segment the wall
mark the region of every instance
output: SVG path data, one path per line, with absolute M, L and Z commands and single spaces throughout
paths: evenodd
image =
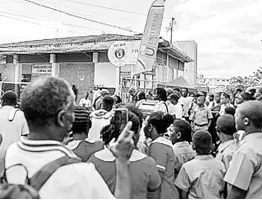
M 193 86 L 196 86 L 197 80 L 197 70 L 198 56 L 197 43 L 194 41 L 178 41 L 179 44 L 182 49 L 188 56 L 194 60 L 193 62 L 185 63 L 185 70 L 184 77 L 189 84 Z
M 1 64 L 0 67 L 1 78 L 4 79 L 6 76 L 6 80 L 4 81 L 9 82 L 13 82 L 15 79 L 15 65 L 11 63 L 7 63 L 9 64 Z
M 116 67 L 110 63 L 108 62 L 104 62 L 100 63 L 95 63 L 94 78 L 95 81 L 94 82 L 95 85 L 103 85 L 106 87 L 116 87 Z
M 78 90 L 78 94 L 79 98 L 84 96 L 88 90 L 89 92 L 92 86 L 93 88 L 94 82 L 94 65 L 95 64 L 91 63 L 71 62 L 69 63 L 59 63 L 60 67 L 60 73 L 59 77 L 66 79 L 71 85 L 75 84 Z

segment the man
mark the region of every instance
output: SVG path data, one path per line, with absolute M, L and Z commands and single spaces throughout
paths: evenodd
M 188 90 L 187 88 L 183 88 L 181 92 L 181 98 L 180 96 L 179 102 L 183 107 L 183 116 L 188 122 L 189 120 L 189 114 L 191 113 L 189 113 L 192 107 L 193 101 L 194 98 L 192 97 L 188 97 Z
M 9 91 L 4 94 L 2 98 L 2 108 L 0 111 L 0 133 L 2 136 L 3 141 L 1 145 L 0 146 L 0 170 L 2 170 L 5 152 L 12 143 L 17 142 L 20 140 L 20 135 L 24 135 L 29 133 L 27 122 L 24 116 L 24 113 L 18 109 L 14 108 L 17 104 L 17 97 L 15 93 Z
M 237 130 L 245 131 L 244 137 L 241 142 L 237 150 L 234 155 L 224 179 L 228 186 L 228 199 L 260 199 L 262 196 L 262 164 L 262 135 L 261 131 L 262 127 L 262 103 L 258 101 L 248 101 L 241 104 L 237 108 L 235 121 Z
M 75 85 L 72 85 L 72 89 L 74 93 L 75 97 L 75 103 L 77 100 L 78 94 L 78 90 Z
M 114 103 L 114 98 L 108 96 L 103 98 L 102 108 L 91 113 L 90 115 L 92 123 L 92 126 L 90 130 L 89 129 L 88 140 L 91 141 L 96 141 L 100 140 L 100 133 L 103 128 L 104 127 L 110 124 L 110 121 L 113 115 L 113 114 L 111 111 L 113 107 Z
M 172 94 L 168 96 L 168 99 L 166 103 L 168 107 L 169 113 L 170 114 L 173 116 L 175 116 L 176 119 L 182 119 L 183 111 L 182 106 L 178 103 L 179 97 L 176 93 L 172 93 Z
M 225 109 L 230 107 L 234 108 L 234 107 L 230 102 L 230 95 L 226 93 L 222 93 L 221 98 L 221 106 L 219 114 L 220 116 L 225 114 Z
M 102 89 L 101 92 L 101 96 L 96 99 L 94 103 L 95 105 L 95 110 L 98 110 L 102 108 L 103 100 L 105 97 L 110 95 L 109 91 L 106 89 Z
M 6 168 L 11 168 L 5 172 L 9 183 L 14 183 L 23 184 L 25 179 L 25 170 L 21 167 L 11 167 L 21 163 L 28 171 L 29 178 L 31 178 L 36 172 L 49 163 L 55 160 L 66 156 L 70 158 L 76 158 L 74 153 L 61 143 L 68 134 L 71 129 L 74 118 L 73 112 L 74 108 L 74 94 L 68 83 L 61 79 L 52 77 L 41 77 L 26 88 L 22 95 L 21 106 L 23 110 L 29 126 L 30 132 L 27 138 L 22 138 L 20 142 L 12 144 L 7 151 L 5 160 Z M 92 164 L 84 163 L 75 163 L 58 168 L 51 176 L 39 191 L 40 198 L 58 198 L 62 199 L 66 198 L 77 199 L 108 198 L 114 198 L 103 180 Z M 130 198 L 129 184 L 130 180 L 128 170 L 128 160 L 133 149 L 131 143 L 131 139 L 133 135 L 130 129 L 131 125 L 129 122 L 119 140 L 110 147 L 111 151 L 117 158 L 117 184 L 115 190 L 115 196 L 118 198 Z
M 207 103 L 207 107 L 210 109 L 212 109 L 215 105 L 214 96 L 215 95 L 211 94 L 210 93 L 208 101 L 205 103 Z
M 130 88 L 128 93 L 130 94 L 130 103 L 136 103 L 137 101 L 137 97 L 138 91 L 135 91 L 137 90 L 133 87 Z

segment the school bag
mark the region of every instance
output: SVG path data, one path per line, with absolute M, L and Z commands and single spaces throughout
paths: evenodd
M 16 198 L 23 199 L 28 198 L 30 199 L 39 198 L 39 192 L 42 187 L 55 172 L 61 167 L 72 164 L 78 163 L 82 162 L 80 160 L 76 158 L 72 158 L 68 156 L 64 156 L 51 162 L 47 164 L 38 171 L 30 178 L 28 176 L 28 171 L 24 165 L 20 164 L 13 165 L 7 168 L 8 169 L 4 168 L 4 170 L 0 179 L 0 197 L 1 199 L 10 198 Z M 20 166 L 24 168 L 26 172 L 27 176 L 26 174 L 25 184 L 21 185 L 22 184 L 12 184 L 8 183 L 7 177 L 6 175 L 6 171 L 15 166 Z

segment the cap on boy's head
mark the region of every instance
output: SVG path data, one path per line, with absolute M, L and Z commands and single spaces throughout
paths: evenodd
M 236 131 L 235 119 L 232 115 L 226 114 L 221 116 L 220 116 L 217 121 L 217 130 L 221 133 L 228 135 L 233 135 Z
M 186 141 L 190 142 L 192 141 L 191 132 L 192 134 L 192 129 L 190 125 L 187 121 L 183 120 L 175 120 L 173 124 L 174 127 L 176 132 L 180 132 L 181 134 L 181 139 L 182 141 Z
M 212 146 L 212 139 L 211 135 L 208 131 L 200 130 L 196 132 L 195 132 L 193 136 L 193 146 L 196 151 L 199 155 L 206 155 L 210 154 Z
M 231 107 L 229 107 L 225 109 L 225 113 L 233 116 L 235 115 L 235 109 Z

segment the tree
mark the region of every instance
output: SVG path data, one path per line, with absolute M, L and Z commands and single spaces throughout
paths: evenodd
M 197 78 L 197 86 L 202 87 L 207 87 L 208 83 L 205 78 L 203 74 L 199 74 Z

